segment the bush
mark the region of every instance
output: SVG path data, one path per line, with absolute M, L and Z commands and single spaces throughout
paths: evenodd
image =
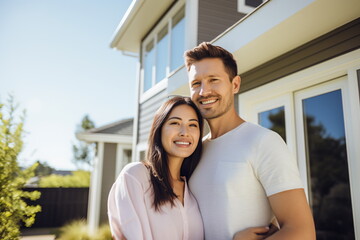
M 18 239 L 20 232 L 20 224 L 22 220 L 28 228 L 30 226 L 34 223 L 36 213 L 41 210 L 41 206 L 28 206 L 22 198 L 28 198 L 32 200 L 37 200 L 40 196 L 40 192 L 27 192 L 22 190 L 27 180 L 33 176 L 37 164 L 35 164 L 31 167 L 22 171 L 18 165 L 17 159 L 22 147 L 23 143 L 22 139 L 23 135 L 23 127 L 24 117 L 23 115 L 17 118 L 16 113 L 17 107 L 15 106 L 13 98 L 10 96 L 7 106 L 0 103 L 0 239 L 5 240 Z
M 59 240 L 112 240 L 110 229 L 108 224 L 105 224 L 99 227 L 98 231 L 92 236 L 90 235 L 86 221 L 87 220 L 76 220 L 64 226 L 59 229 L 59 234 L 56 239 Z
M 39 187 L 89 187 L 90 183 L 90 172 L 86 171 L 75 171 L 70 175 L 64 176 L 60 175 L 52 174 L 48 176 L 42 177 L 39 182 Z

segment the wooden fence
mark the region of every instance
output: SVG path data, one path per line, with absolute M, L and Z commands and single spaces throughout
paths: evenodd
M 29 191 L 33 191 L 35 190 L 41 192 L 41 196 L 38 200 L 34 201 L 26 200 L 27 203 L 31 205 L 39 205 L 42 207 L 42 211 L 36 214 L 36 219 L 35 223 L 30 227 L 35 228 L 49 228 L 58 227 L 62 226 L 70 221 L 77 219 L 86 219 L 87 215 L 88 202 L 89 188 L 25 188 L 22 190 Z

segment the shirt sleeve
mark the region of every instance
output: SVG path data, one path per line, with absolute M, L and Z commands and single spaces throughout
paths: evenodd
M 108 214 L 111 231 L 114 239 L 117 240 L 124 239 L 124 237 L 128 240 L 140 240 L 147 239 L 152 240 L 151 232 L 144 199 L 144 191 L 140 182 L 133 176 L 126 172 L 122 172 L 112 187 L 109 194 L 108 201 Z
M 255 166 L 255 172 L 265 191 L 267 196 L 270 196 L 274 194 L 288 190 L 302 188 L 303 187 L 298 169 L 296 160 L 281 137 L 276 133 L 271 131 L 267 131 L 264 136 L 261 137 L 256 152 L 256 157 L 253 163 Z

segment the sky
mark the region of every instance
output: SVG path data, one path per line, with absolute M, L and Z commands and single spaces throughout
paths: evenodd
M 4 103 L 8 99 L 9 93 L 13 95 L 21 110 L 26 109 L 24 145 L 23 150 L 19 157 L 20 165 L 27 166 L 38 160 L 60 170 L 75 170 L 76 166 L 72 162 L 73 155 L 72 146 L 76 141 L 75 132 L 84 115 L 88 114 L 97 127 L 130 117 L 135 117 L 135 100 L 136 58 L 125 56 L 120 52 L 110 48 L 110 42 L 119 23 L 132 0 L 60 0 L 0 0 L 0 102 Z

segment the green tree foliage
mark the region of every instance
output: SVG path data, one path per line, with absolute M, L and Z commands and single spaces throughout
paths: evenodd
M 39 187 L 89 187 L 90 183 L 90 172 L 86 171 L 75 171 L 71 173 L 73 174 L 64 176 L 60 175 L 52 174 L 48 176 L 42 177 L 39 182 Z
M 73 162 L 77 167 L 78 169 L 82 169 L 87 168 L 87 169 L 92 166 L 92 161 L 94 154 L 94 144 L 90 144 L 82 141 L 78 141 L 77 143 L 73 145 Z M 95 125 L 88 115 L 85 115 L 82 120 L 80 125 L 78 128 L 77 132 L 83 132 L 91 129 L 95 127 Z
M 17 239 L 20 233 L 20 228 L 21 220 L 28 227 L 34 223 L 36 214 L 41 210 L 41 206 L 28 206 L 22 198 L 27 198 L 33 200 L 40 198 L 40 193 L 36 191 L 30 192 L 22 191 L 22 189 L 28 179 L 34 176 L 34 171 L 38 164 L 35 164 L 26 170 L 21 170 L 17 161 L 18 157 L 23 145 L 22 136 L 23 138 L 23 133 L 24 113 L 20 116 L 17 115 L 17 107 L 14 103 L 14 99 L 11 95 L 8 101 L 5 105 L 0 102 L 0 239 L 4 240 Z
M 43 162 L 37 161 L 37 165 L 38 165 L 35 171 L 35 175 L 39 177 L 42 177 L 47 176 L 53 173 L 55 169 L 51 167 L 45 162 Z

